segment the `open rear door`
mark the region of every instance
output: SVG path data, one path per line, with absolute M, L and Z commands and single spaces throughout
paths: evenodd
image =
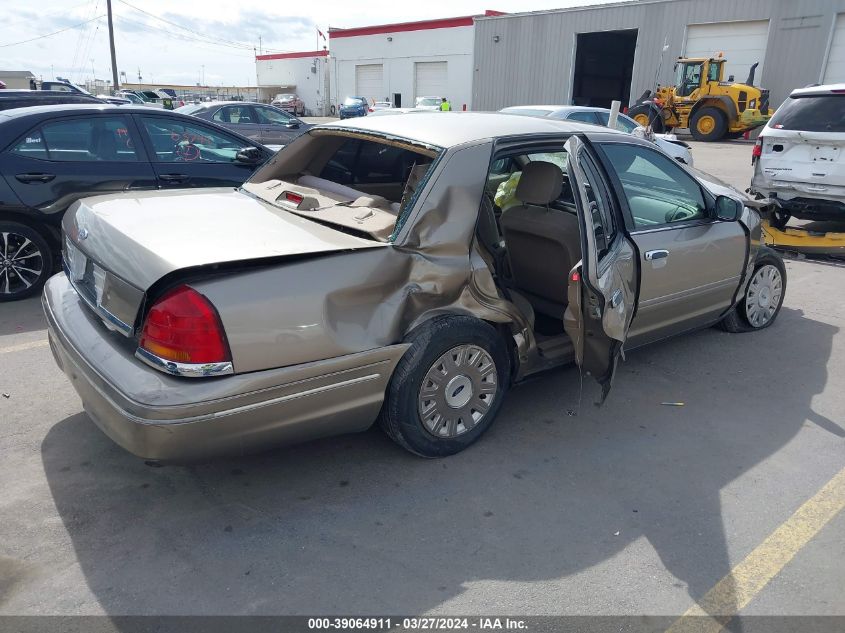
M 596 162 L 581 139 L 573 135 L 566 144 L 568 155 L 568 174 L 575 198 L 581 229 L 582 261 L 569 272 L 568 293 L 569 303 L 564 316 L 564 328 L 574 343 L 577 364 L 603 386 L 600 404 L 604 401 L 611 387 L 618 357 L 622 351 L 637 304 L 638 278 L 638 259 L 634 245 L 625 233 L 621 218 L 614 206 L 606 183 Z

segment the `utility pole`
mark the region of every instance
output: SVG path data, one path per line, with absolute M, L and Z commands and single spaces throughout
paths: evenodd
M 107 14 L 108 20 L 109 40 L 111 61 L 113 85 L 113 90 L 115 91 L 119 90 L 118 70 L 117 70 L 113 23 L 112 10 L 112 5 L 111 0 L 107 0 Z

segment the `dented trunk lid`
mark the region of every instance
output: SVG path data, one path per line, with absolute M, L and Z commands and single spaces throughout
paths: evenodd
M 227 188 L 171 192 L 145 192 L 131 195 L 115 194 L 82 199 L 73 205 L 63 219 L 65 270 L 80 295 L 108 326 L 128 336 L 132 335 L 147 291 L 159 280 L 173 272 L 219 264 L 225 264 L 378 247 L 384 244 L 350 235 L 274 207 L 240 191 Z

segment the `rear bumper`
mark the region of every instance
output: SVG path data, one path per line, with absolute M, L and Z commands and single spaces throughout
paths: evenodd
M 408 345 L 396 345 L 336 358 L 284 368 L 218 378 L 186 380 L 166 375 L 135 360 L 125 338 L 107 331 L 80 300 L 63 273 L 49 279 L 41 299 L 47 320 L 50 345 L 54 358 L 77 391 L 89 416 L 106 435 L 131 453 L 150 460 L 188 461 L 226 454 L 240 454 L 320 437 L 368 429 L 379 413 L 389 378 Z

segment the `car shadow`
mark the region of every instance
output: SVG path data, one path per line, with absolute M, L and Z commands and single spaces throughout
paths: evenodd
M 632 352 L 622 365 L 607 403 L 601 409 L 591 404 L 592 386 L 579 393 L 579 374 L 573 367 L 554 372 L 512 390 L 492 430 L 473 448 L 449 459 L 423 460 L 405 453 L 376 430 L 240 458 L 186 466 L 151 466 L 117 448 L 81 413 L 55 424 L 42 443 L 42 458 L 52 495 L 89 587 L 106 614 L 349 614 L 450 612 L 449 603 L 475 582 L 526 581 L 513 603 L 475 601 L 470 608 L 482 613 L 517 612 L 546 599 L 533 581 L 563 578 L 603 563 L 644 538 L 695 601 L 731 570 L 719 495 L 727 485 L 781 449 L 808 420 L 842 438 L 842 427 L 812 411 L 812 397 L 824 390 L 835 327 L 784 308 L 777 324 L 763 332 L 735 336 L 711 329 Z M 798 357 L 811 358 L 785 395 L 772 389 L 772 371 Z M 639 592 L 648 592 L 651 570 L 630 571 Z M 564 597 L 549 603 L 569 612 Z M 622 598 L 608 608 L 622 611 Z

